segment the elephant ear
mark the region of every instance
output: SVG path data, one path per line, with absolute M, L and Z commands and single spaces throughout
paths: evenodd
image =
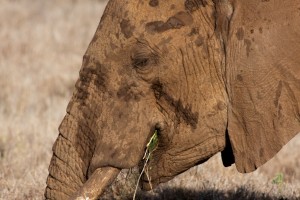
M 299 5 L 300 1 L 289 0 L 285 2 L 283 7 L 281 0 L 266 1 L 255 0 L 253 1 L 236 1 L 235 6 L 234 13 L 231 21 L 230 30 L 227 42 L 227 85 L 229 97 L 228 129 L 236 166 L 239 172 L 250 172 L 262 165 L 270 159 L 289 141 L 300 132 L 300 12 Z

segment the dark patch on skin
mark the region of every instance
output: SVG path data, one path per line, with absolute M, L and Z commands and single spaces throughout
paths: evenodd
M 251 29 L 250 32 L 252 35 L 254 33 L 254 29 Z
M 269 2 L 271 0 L 261 0 L 261 2 Z
M 199 113 L 197 112 L 193 112 L 191 106 L 192 105 L 189 105 L 185 106 L 180 99 L 178 100 L 176 100 L 168 94 L 163 90 L 163 86 L 159 81 L 155 81 L 152 85 L 152 87 L 151 87 L 154 92 L 156 99 L 159 100 L 163 98 L 169 105 L 169 106 L 173 108 L 176 116 L 180 121 L 180 119 L 184 120 L 185 123 L 189 125 L 194 129 L 198 128 L 197 127 L 198 122 L 199 118 Z
M 238 40 L 243 40 L 244 38 L 244 32 L 243 28 L 239 28 L 237 32 L 236 31 L 236 36 Z
M 77 91 L 76 90 L 76 94 L 75 92 L 76 99 L 81 105 L 85 105 L 86 101 L 87 97 L 88 99 L 89 93 L 87 92 L 87 88 L 89 88 L 84 86 L 86 85 L 82 85 L 80 79 L 76 82 L 75 86 Z
M 94 83 L 98 90 L 102 92 L 105 92 L 107 89 L 107 71 L 105 67 L 101 65 L 100 61 L 95 63 L 96 68 L 95 69 L 91 69 L 90 72 L 91 74 L 96 76 L 95 80 L 94 78 Z
M 208 4 L 206 0 L 186 0 L 185 3 L 185 9 L 189 11 L 189 12 L 193 12 L 197 10 L 202 7 L 204 7 Z
M 200 47 L 201 46 L 202 46 L 204 42 L 204 38 L 202 36 L 198 36 L 196 40 L 195 41 L 196 46 Z
M 129 20 L 123 19 L 120 24 L 121 31 L 127 39 L 133 36 L 133 32 L 135 28 L 133 25 L 131 25 Z
M 76 83 L 76 90 L 77 88 L 76 98 L 80 101 L 82 105 L 86 103 L 85 101 L 88 97 L 89 96 L 89 92 L 88 92 L 91 86 L 92 85 L 96 87 L 99 91 L 100 92 L 105 92 L 107 89 L 107 70 L 101 65 L 99 61 L 97 61 L 93 58 L 87 55 L 85 55 L 83 61 L 83 66 L 79 74 L 79 79 Z
M 163 86 L 160 81 L 156 80 L 158 81 L 156 81 L 152 84 L 151 88 L 154 92 L 155 96 L 156 99 L 160 99 L 162 97 L 163 93 Z
M 237 76 L 237 80 L 241 82 L 243 81 L 243 77 L 239 74 Z
M 251 47 L 251 41 L 247 39 L 244 40 L 244 41 L 246 45 L 246 50 L 247 56 L 248 58 L 250 53 Z
M 263 31 L 262 27 L 261 26 L 259 29 L 259 33 L 261 33 L 262 35 Z
M 189 13 L 181 11 L 176 14 L 168 19 L 167 22 L 159 21 L 155 21 L 147 23 L 145 27 L 147 32 L 153 33 L 154 32 L 161 33 L 167 31 L 171 29 L 179 29 L 182 27 L 190 24 L 193 23 L 193 18 Z
M 191 29 L 191 31 L 188 35 L 188 36 L 192 37 L 191 36 L 199 34 L 199 28 L 197 27 L 195 27 Z
M 157 0 L 150 0 L 149 5 L 152 7 L 157 7 L 159 5 L 159 1 Z
M 172 10 L 174 10 L 176 7 L 173 3 L 170 8 Z
M 117 94 L 118 98 L 122 99 L 127 102 L 132 101 L 132 100 L 139 101 L 141 96 L 144 96 L 142 91 L 136 92 L 133 90 L 138 87 L 136 83 L 133 83 L 129 85 L 125 84 L 121 84 L 123 85 L 118 89 Z
M 146 31 L 149 32 L 159 32 L 157 33 L 163 32 L 170 29 L 171 28 L 167 25 L 166 24 L 165 22 L 161 21 L 152 21 L 154 22 L 150 22 L 146 24 Z
M 85 100 L 87 99 L 89 95 L 87 91 L 90 83 L 90 79 L 83 74 L 82 73 L 82 69 L 79 74 L 80 75 L 79 78 L 76 83 L 75 86 L 77 90 L 76 95 L 76 99 L 80 102 L 81 106 L 83 104 L 85 104 Z M 90 56 L 86 55 L 83 58 L 83 66 L 87 66 L 90 61 Z

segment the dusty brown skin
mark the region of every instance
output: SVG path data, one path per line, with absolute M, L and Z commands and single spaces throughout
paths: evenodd
M 174 0 L 111 0 L 108 4 L 95 35 L 87 50 L 73 96 L 68 106 L 66 115 L 59 129 L 59 136 L 53 148 L 53 157 L 50 164 L 45 195 L 46 199 L 62 199 L 86 197 L 96 199 L 107 185 L 116 177 L 120 169 L 129 168 L 139 165 L 145 150 L 145 146 L 156 128 L 159 133 L 159 145 L 148 165 L 152 186 L 165 182 L 192 167 L 205 161 L 221 150 L 224 165 L 228 166 L 234 163 L 240 172 L 251 172 L 269 160 L 291 139 L 300 131 L 300 0 L 288 0 L 284 2 L 277 0 L 232 1 L 228 0 L 188 0 L 184 1 Z M 99 185 L 91 186 L 95 181 L 107 174 L 103 185 L 99 180 Z M 148 181 L 145 176 L 143 188 L 149 189 Z

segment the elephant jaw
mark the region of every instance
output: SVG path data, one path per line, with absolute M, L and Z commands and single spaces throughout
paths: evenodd
M 84 200 L 88 199 L 91 200 L 98 199 L 100 196 L 109 185 L 112 184 L 118 175 L 120 171 L 121 170 L 113 167 L 102 167 L 104 168 L 99 168 L 94 171 L 93 173 L 80 189 L 74 196 L 69 199 L 72 200 Z

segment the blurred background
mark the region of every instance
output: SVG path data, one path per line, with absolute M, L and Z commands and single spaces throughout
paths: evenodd
M 58 127 L 65 113 L 66 107 L 72 93 L 81 66 L 82 58 L 97 27 L 106 4 L 106 0 L 53 0 L 49 1 L 41 0 L 0 0 L 0 199 L 42 199 L 50 160 L 52 153 L 51 148 L 58 134 Z M 214 157 L 204 164 L 193 168 L 177 177 L 168 183 L 161 186 L 151 193 L 139 192 L 139 197 L 145 199 L 149 198 L 162 199 L 300 199 L 300 135 L 298 135 L 274 158 L 262 167 L 253 173 L 244 175 L 237 172 L 234 166 L 227 168 L 223 168 L 219 154 Z M 118 182 L 107 191 L 107 198 L 122 199 L 127 199 L 131 197 L 136 183 L 121 174 Z

